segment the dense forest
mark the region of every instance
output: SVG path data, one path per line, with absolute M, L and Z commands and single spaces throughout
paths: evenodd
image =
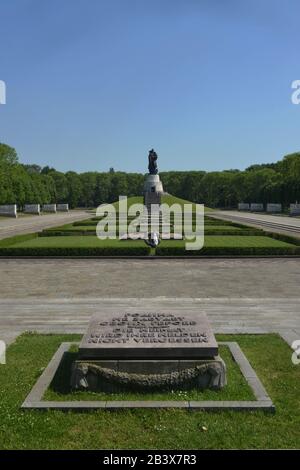
M 144 175 L 136 173 L 128 173 L 116 171 L 112 168 L 107 172 L 87 172 L 79 174 L 72 171 L 63 173 L 47 166 L 42 168 L 36 164 L 26 165 L 20 163 L 15 149 L 5 144 L 0 144 L 0 204 L 12 204 L 17 203 L 20 208 L 26 203 L 68 202 L 71 207 L 95 207 L 102 203 L 116 201 L 120 195 L 134 196 L 142 194 Z M 280 202 L 286 207 L 291 203 L 300 201 L 300 152 L 285 156 L 281 161 L 270 164 L 252 165 L 244 171 L 236 170 L 227 170 L 215 172 L 195 171 L 176 171 L 159 173 L 166 192 L 191 201 L 207 204 L 211 207 L 236 207 L 238 202 L 259 202 L 264 203 L 271 202 L 275 203 Z

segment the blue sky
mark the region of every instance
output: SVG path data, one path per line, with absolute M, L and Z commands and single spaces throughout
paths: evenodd
M 234 168 L 242 169 L 253 163 L 277 161 L 285 154 L 299 150 L 300 107 L 291 103 L 291 82 L 300 78 L 299 29 L 300 5 L 297 0 L 37 0 L 0 0 L 0 79 L 7 83 L 7 105 L 0 105 L 0 140 L 15 147 L 22 162 L 53 166 L 59 170 L 87 171 L 91 170 L 106 171 L 112 166 L 117 170 L 146 172 L 148 151 L 152 146 L 159 153 L 159 171 L 193 169 L 216 170 Z

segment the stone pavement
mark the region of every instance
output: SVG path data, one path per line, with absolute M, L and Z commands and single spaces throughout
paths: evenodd
M 233 333 L 246 333 L 279 332 L 290 343 L 295 339 L 300 339 L 300 301 L 299 284 L 300 264 L 298 259 L 266 259 L 148 260 L 60 260 L 0 260 L 0 339 L 10 342 L 21 332 L 27 330 L 45 332 L 68 332 L 83 333 L 92 314 L 107 309 L 122 311 L 131 307 L 140 307 L 151 310 L 170 309 L 175 313 L 186 309 L 197 311 L 202 310 L 207 314 L 216 332 Z
M 34 215 L 30 215 L 22 217 L 18 217 L 17 219 L 9 218 L 0 218 L 0 239 L 18 235 L 40 231 L 46 228 L 48 228 L 66 224 L 79 220 L 91 217 L 86 210 L 74 210 L 67 213 L 64 212 L 52 214 L 45 214 L 38 216 Z
M 212 216 L 219 219 L 225 220 L 229 220 L 235 222 L 242 223 L 246 225 L 262 228 L 267 231 L 270 231 L 290 235 L 295 237 L 300 238 L 300 217 L 293 217 L 246 212 L 230 211 L 217 211 L 210 212 L 208 215 Z

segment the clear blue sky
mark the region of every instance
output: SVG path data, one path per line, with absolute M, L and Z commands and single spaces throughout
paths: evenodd
M 291 103 L 291 82 L 300 78 L 299 29 L 300 7 L 299 0 L 40 0 L 0 0 L 0 78 L 7 84 L 7 105 L 0 105 L 0 140 L 16 147 L 22 162 L 53 166 L 62 171 L 108 170 L 112 166 L 118 170 L 146 172 L 148 150 L 153 146 L 159 155 L 159 170 L 219 169 L 244 168 L 253 163 L 277 161 L 285 154 L 300 150 L 300 107 Z

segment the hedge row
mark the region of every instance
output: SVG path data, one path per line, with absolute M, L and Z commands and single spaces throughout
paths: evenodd
M 205 227 L 204 234 L 207 235 L 218 235 L 222 236 L 226 235 L 239 236 L 262 236 L 262 231 L 257 230 L 251 231 L 253 230 L 225 230 L 227 229 L 222 230 L 206 229 Z
M 300 238 L 298 238 L 287 235 L 276 233 L 270 232 L 266 232 L 265 235 L 271 238 L 281 241 L 294 244 L 295 245 L 300 246 Z
M 77 221 L 72 224 L 74 226 L 95 226 L 99 223 L 95 221 L 94 221 L 90 219 L 90 220 L 81 221 Z
M 70 230 L 44 230 L 43 232 L 39 232 L 38 235 L 40 237 L 63 236 L 96 236 L 96 228 L 89 230 L 78 231 L 78 230 L 74 231 Z M 204 232 L 205 235 L 227 236 L 261 236 L 261 231 L 257 231 L 239 230 L 241 231 L 233 230 L 223 230 L 205 229 Z M 117 228 L 116 233 L 118 237 L 119 232 Z
M 151 248 L 145 244 L 146 245 L 127 247 L 129 246 L 107 247 L 46 247 L 10 247 L 0 248 L 0 256 L 147 256 L 151 253 Z
M 204 247 L 200 250 L 187 250 L 183 247 L 175 246 L 161 246 L 159 245 L 156 249 L 156 255 L 161 256 L 228 256 L 232 255 L 237 256 L 250 256 L 254 255 L 258 256 L 287 255 L 300 255 L 300 247 Z
M 64 231 L 62 230 L 58 231 L 52 230 L 46 230 L 42 232 L 39 232 L 38 236 L 41 237 L 63 236 L 89 236 L 96 235 L 96 231 L 94 228 L 94 230 L 74 231 L 68 230 Z

